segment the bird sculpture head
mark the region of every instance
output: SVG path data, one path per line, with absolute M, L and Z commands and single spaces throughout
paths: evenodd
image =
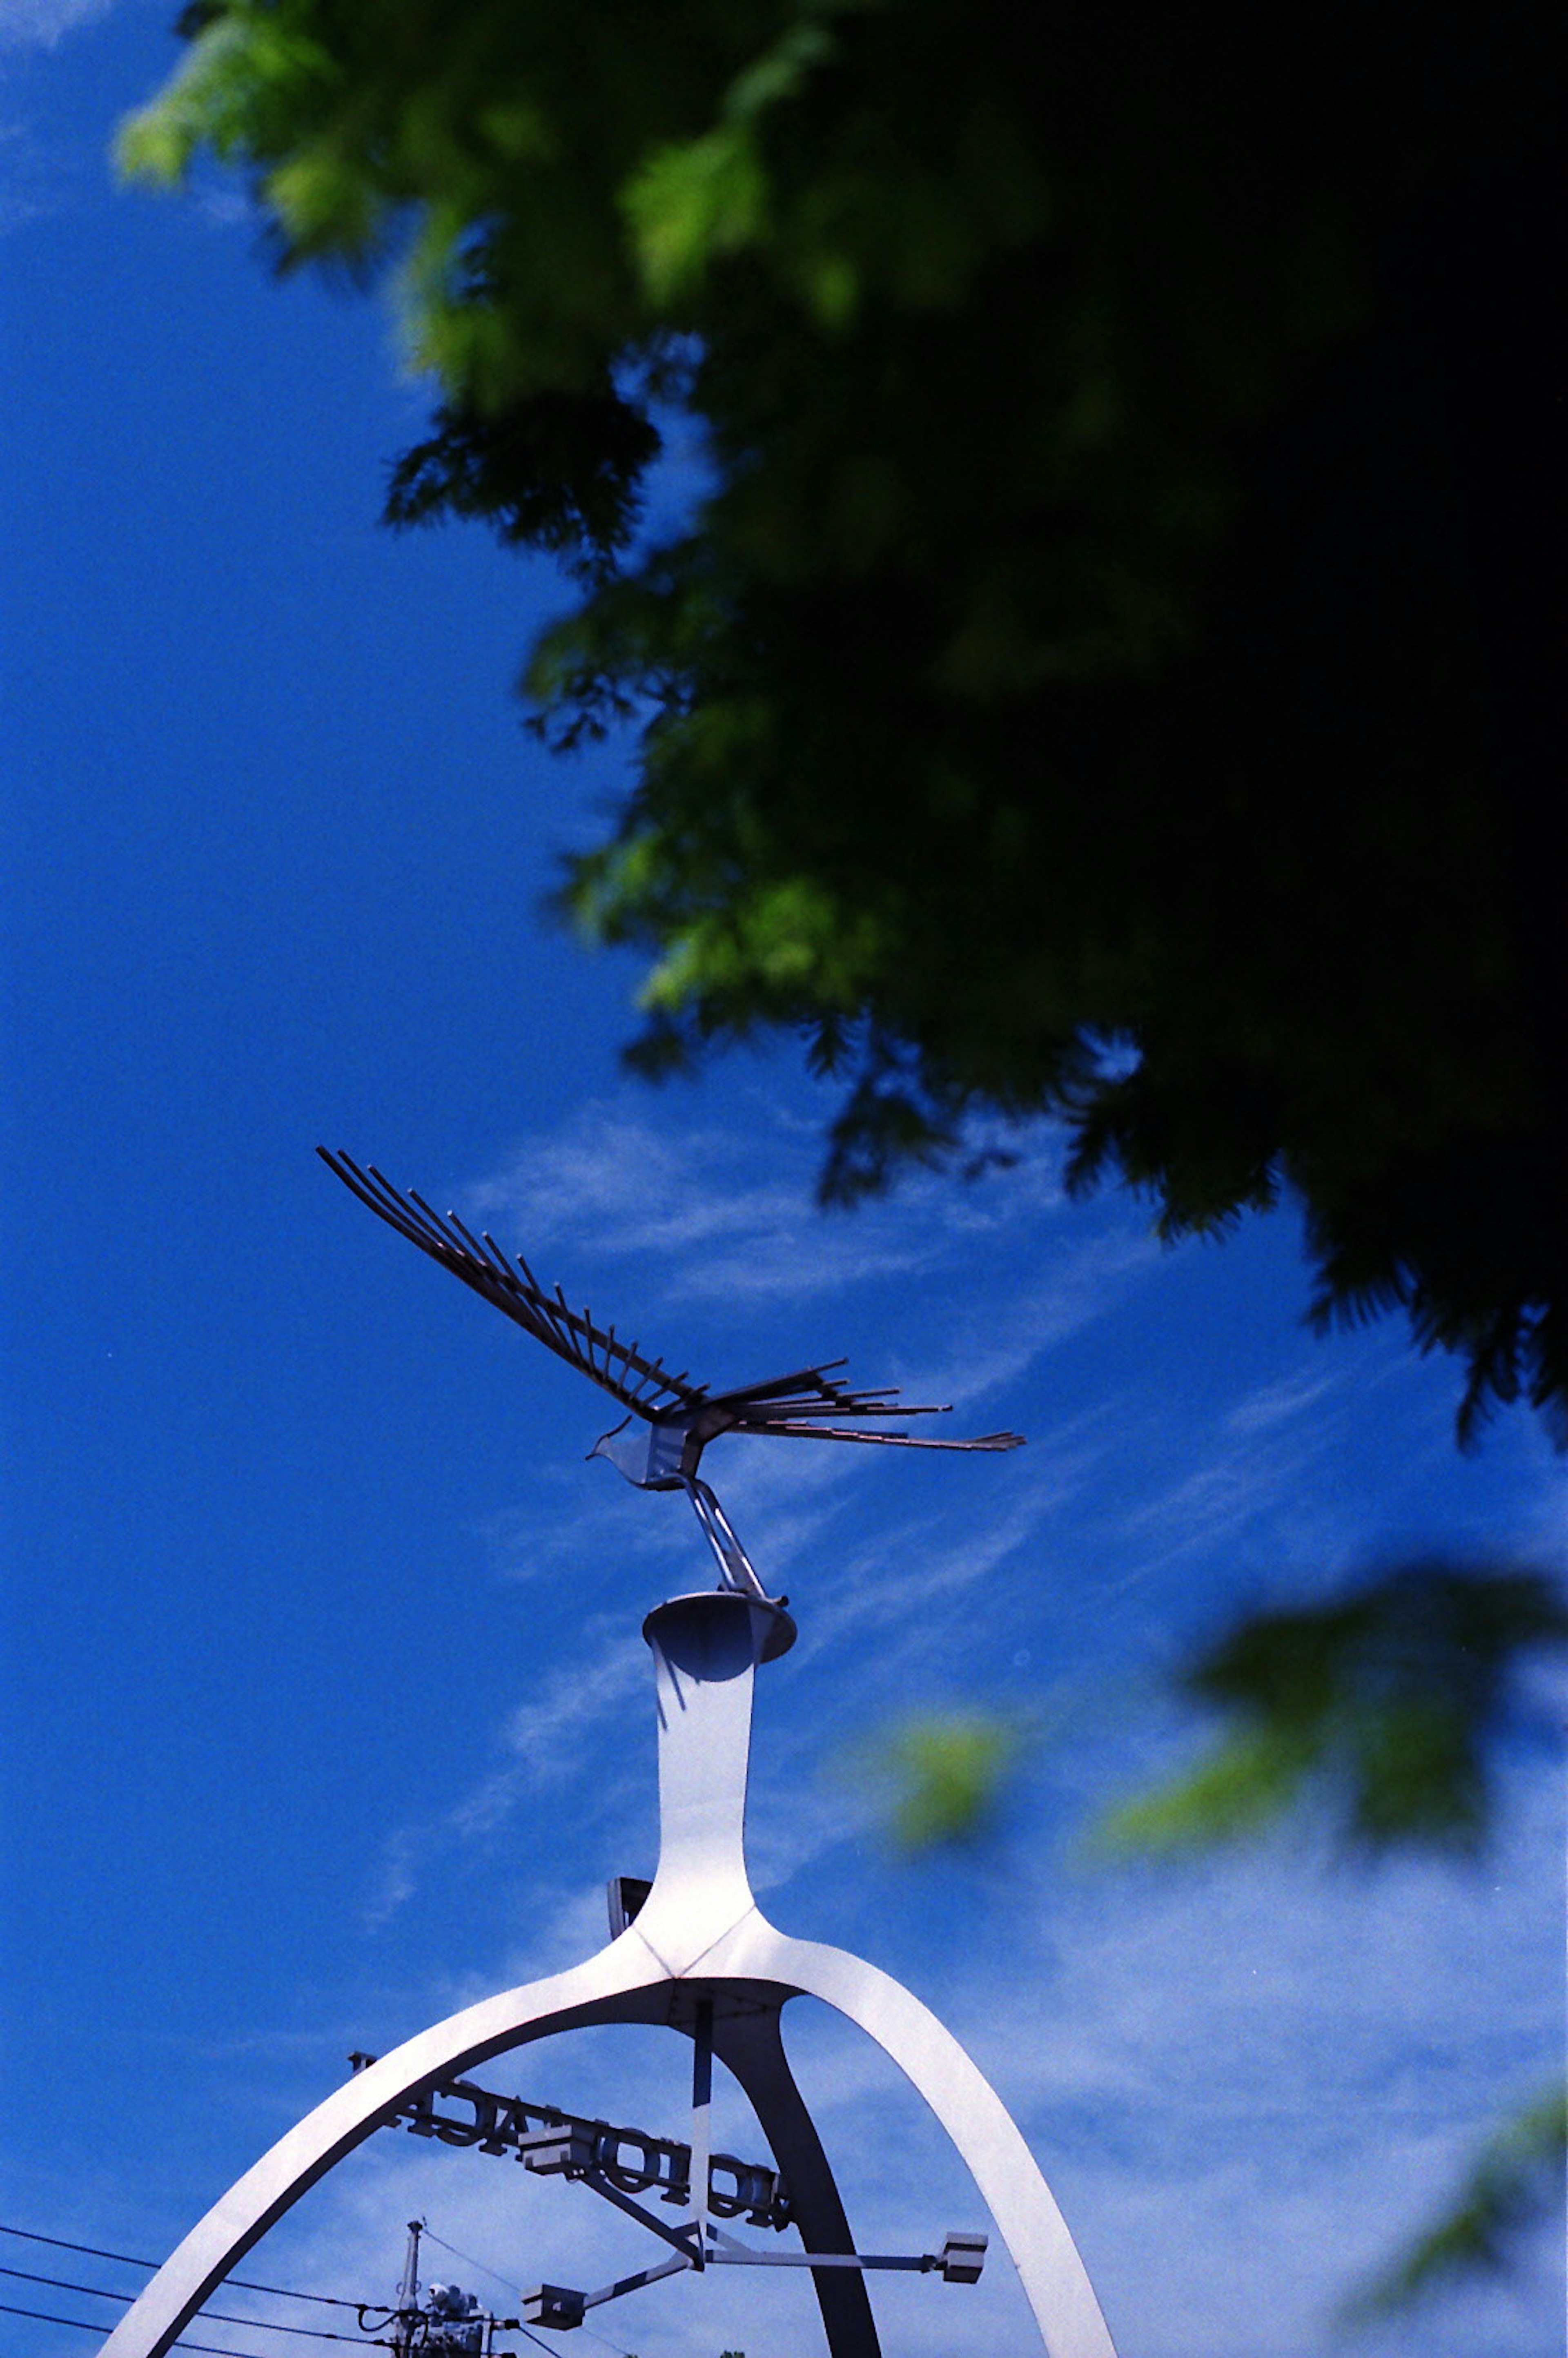
M 588 1454 L 589 1458 L 604 1458 L 634 1486 L 650 1490 L 680 1487 L 683 1462 L 689 1450 L 690 1430 L 685 1421 L 665 1420 L 641 1422 L 630 1414 L 599 1439 Z

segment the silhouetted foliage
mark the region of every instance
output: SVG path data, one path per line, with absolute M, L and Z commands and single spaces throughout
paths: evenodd
M 563 556 L 589 580 L 603 578 L 632 536 L 639 516 L 639 488 L 661 439 L 644 413 L 613 395 L 539 394 L 512 406 L 500 418 L 443 407 L 437 412 L 434 437 L 407 452 L 393 468 L 386 499 L 385 520 L 402 527 L 455 516 L 482 518 L 506 541 Z
M 1348 2325 L 1370 2324 L 1459 2278 L 1504 2271 L 1511 2263 L 1520 2233 L 1541 2217 L 1562 2217 L 1564 2160 L 1568 2158 L 1568 2090 L 1553 2090 L 1507 2124 L 1482 2147 L 1454 2204 L 1381 2276 L 1343 2308 L 1342 2321 Z
M 474 514 L 582 567 L 584 600 L 535 650 L 530 686 L 560 742 L 629 721 L 641 731 L 641 768 L 609 841 L 574 864 L 565 901 L 587 935 L 648 951 L 643 1066 L 661 1070 L 762 1030 L 795 1032 L 847 1086 L 824 1188 L 849 1200 L 914 1160 L 963 1156 L 973 1117 L 1057 1115 L 1076 1135 L 1075 1184 L 1116 1172 L 1152 1195 L 1166 1235 L 1213 1230 L 1291 1190 L 1305 1207 L 1320 1323 L 1404 1308 L 1417 1343 L 1464 1356 L 1463 1438 L 1495 1401 L 1528 1394 L 1563 1430 L 1568 1391 L 1568 988 L 1563 972 L 1561 654 L 1568 596 L 1563 481 L 1563 16 L 1547 0 L 1443 5 L 1095 0 L 1037 17 L 998 0 L 677 0 L 654 12 L 622 0 L 201 0 L 184 72 L 125 135 L 131 169 L 175 180 L 202 147 L 253 171 L 283 261 L 395 267 L 413 351 L 443 388 L 436 430 L 394 477 L 395 515 Z M 676 391 L 703 428 L 712 485 L 686 533 L 652 550 L 629 539 L 657 399 Z
M 583 600 L 535 649 L 528 676 L 541 733 L 558 745 L 633 725 L 641 765 L 609 841 L 574 864 L 562 900 L 589 938 L 641 945 L 651 959 L 636 1064 L 655 1075 L 761 1031 L 798 1033 L 816 1070 L 844 1080 L 822 1190 L 849 1202 L 918 1161 L 964 1161 L 975 1117 L 1065 1120 L 1078 1189 L 1117 1174 L 1153 1196 L 1162 1233 L 1212 1232 L 1291 1192 L 1304 1207 L 1319 1325 L 1403 1309 L 1417 1344 L 1463 1357 L 1462 1440 L 1497 1401 L 1528 1396 L 1568 1438 L 1568 1062 L 1562 654 L 1567 604 L 1563 17 L 1553 0 L 1451 4 L 1081 0 L 1044 18 L 998 0 L 195 0 L 183 72 L 124 135 L 132 171 L 174 182 L 203 149 L 254 173 L 279 261 L 395 271 L 414 354 L 441 386 L 434 430 L 393 472 L 393 521 L 471 515 L 576 568 Z M 1564 1635 L 1558 1598 L 1532 1574 L 1430 1563 L 1382 1577 L 1325 1606 L 1254 1617 L 1193 1668 L 1188 1689 L 1229 1722 L 1218 1752 L 1175 1790 L 1121 1813 L 1118 1839 L 1165 1847 L 1241 1833 L 1315 1792 L 1353 1849 L 1479 1843 L 1519 1660 Z M 1406 2292 L 1464 2259 L 1490 2261 L 1563 2141 L 1561 2107 L 1510 2131 L 1400 2281 Z M 901 1737 L 906 1835 L 952 1841 L 978 1823 L 1011 1747 L 979 1720 Z M 685 532 L 653 548 L 635 537 L 657 404 L 678 399 L 702 426 L 711 484 Z
M 1492 1570 L 1436 1561 L 1404 1562 L 1326 1604 L 1250 1615 L 1181 1672 L 1180 1689 L 1228 1724 L 1218 1746 L 1197 1769 L 1120 1807 L 1106 1821 L 1099 1839 L 1117 1852 L 1157 1853 L 1208 1844 L 1259 1831 L 1309 1795 L 1326 1802 L 1346 1846 L 1368 1853 L 1412 1845 L 1467 1853 L 1482 1846 L 1494 1823 L 1493 1786 L 1504 1737 L 1520 1730 L 1519 1665 L 1568 1641 L 1568 1607 L 1547 1577 L 1526 1570 Z

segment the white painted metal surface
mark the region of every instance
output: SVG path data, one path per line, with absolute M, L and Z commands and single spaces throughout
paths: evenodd
M 836 2008 L 881 2045 L 932 2107 L 968 2168 L 1015 2265 L 1049 2358 L 1116 2358 L 1109 2334 L 1065 2224 L 1019 2131 L 979 2069 L 928 2009 L 888 1975 L 843 1951 L 786 1937 L 764 1920 L 749 1887 L 742 1843 L 754 1669 L 793 1642 L 794 1627 L 779 1607 L 730 1589 L 675 1599 L 656 1609 L 643 1627 L 654 1657 L 659 1723 L 661 1850 L 654 1884 L 635 1920 L 595 1957 L 568 1971 L 481 2001 L 411 2039 L 341 2086 L 237 2181 L 177 2249 L 103 2345 L 103 2358 L 160 2358 L 214 2288 L 302 2194 L 417 2091 L 545 2036 L 610 2020 L 662 2023 L 690 2030 L 699 2004 L 713 2006 L 713 2048 L 742 2084 L 789 2184 L 806 2251 L 852 2252 L 846 2215 L 822 2145 L 784 2057 L 778 2014 L 792 1996 L 808 1993 Z M 831 2358 L 881 2358 L 863 2277 L 852 2269 L 824 2266 L 813 2272 Z

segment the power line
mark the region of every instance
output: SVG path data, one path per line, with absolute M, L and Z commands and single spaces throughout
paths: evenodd
M 0 2223 L 0 2234 L 153 2271 L 161 2263 L 91 2246 Z M 341 2298 L 293 2290 L 230 2277 L 224 2280 L 236 2288 L 294 2299 L 355 2309 L 385 2306 L 375 2302 L 360 2302 Z
M 551 2353 L 551 2358 L 556 2358 L 552 2345 L 544 2342 L 528 2328 L 519 2321 L 505 2330 L 519 2331 L 529 2341 L 541 2349 Z
M 515 2296 L 521 2304 L 525 2298 L 521 2288 L 483 2262 L 452 2245 L 427 2226 L 423 2230 L 426 2240 L 448 2251 L 470 2266 L 476 2268 Z M 538 2347 L 550 2353 L 552 2358 L 557 2358 L 554 2347 L 531 2331 L 529 2328 L 519 2320 L 509 2330 L 515 2330 Z M 621 2358 L 628 2358 L 628 2353 L 621 2353 Z
M 231 2322 L 273 2332 L 352 2343 L 355 2347 L 395 2347 L 373 2338 L 348 2336 L 322 2329 L 308 2329 L 257 2319 L 239 2317 L 201 2309 L 197 2314 L 212 2321 Z M 123 2293 L 0 2266 L 0 2275 L 57 2288 L 70 2289 L 85 2295 L 128 2304 L 135 2297 Z
M 520 2299 L 525 2297 L 522 2288 L 518 2287 L 485 2263 L 456 2247 L 426 2225 L 423 2231 L 426 2241 L 438 2244 L 469 2266 L 479 2269 Z
M 615 2358 L 633 2358 L 633 2353 L 624 2352 L 620 2345 L 611 2342 L 600 2332 L 586 2324 L 586 2320 L 580 2330 L 584 2330 L 615 2353 Z
M 79 2330 L 92 2331 L 101 2334 L 103 2330 L 101 2324 L 59 2316 L 55 2313 L 36 2311 L 0 2301 L 0 2313 L 13 2314 L 35 2320 L 58 2323 Z M 175 2349 L 208 2353 L 208 2358 L 261 2358 L 261 2353 L 233 2350 L 232 2348 L 178 2341 L 171 2346 Z
M 478 2269 L 523 2300 L 525 2297 L 521 2288 L 483 2262 L 454 2246 L 426 2225 L 423 2231 L 426 2240 L 438 2244 L 469 2266 Z M 520 2331 L 538 2347 L 550 2353 L 552 2358 L 556 2358 L 555 2346 L 543 2341 L 519 2321 L 507 2329 Z M 615 2353 L 615 2358 L 632 2358 L 632 2353 L 624 2352 L 620 2345 L 585 2324 L 584 2329 Z
M 0 2234 L 43 2244 L 154 2271 L 159 2263 L 0 2223 Z M 232 2322 L 260 2331 L 344 2342 L 364 2349 L 394 2347 L 379 2339 L 356 2337 L 203 2310 L 197 2313 L 214 2321 Z M 377 2302 L 361 2302 L 230 2277 L 224 2280 L 237 2288 L 362 2311 L 385 2307 Z M 119 2301 L 129 2301 L 130 2296 L 0 2266 L 0 2275 Z M 427 2238 L 523 2299 L 522 2289 L 479 2259 L 460 2250 L 427 2228 Z M 0 2302 L 0 2312 L 102 2332 L 99 2325 Z M 558 2358 L 554 2344 L 545 2342 L 519 2320 L 506 2330 L 518 2331 L 552 2358 Z M 584 2327 L 619 2358 L 632 2358 L 601 2332 Z M 216 2358 L 261 2358 L 261 2353 L 216 2350 Z M 212 2353 L 217 2347 L 180 2341 L 173 2348 Z

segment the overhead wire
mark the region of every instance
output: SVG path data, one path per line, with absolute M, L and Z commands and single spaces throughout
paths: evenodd
M 310 2329 L 202 2310 L 196 2313 L 213 2321 L 231 2322 L 257 2331 L 348 2342 L 363 2349 L 395 2347 L 377 2337 L 341 2335 L 323 2329 Z M 157 2262 L 0 2223 L 0 2234 L 149 2270 L 157 2269 Z M 307 2292 L 231 2277 L 223 2280 L 236 2288 L 362 2312 L 385 2305 Z M 522 2301 L 525 2297 L 521 2288 L 481 2261 L 426 2227 L 427 2239 L 492 2278 Z M 0 2275 L 127 2303 L 134 2297 L 0 2266 Z M 63 2318 L 0 2302 L 0 2311 L 92 2331 L 103 2329 L 81 2320 Z M 632 2353 L 584 2320 L 583 2331 L 620 2358 L 632 2358 Z M 520 2331 L 527 2341 L 557 2358 L 555 2345 L 544 2341 L 520 2321 L 504 2330 Z M 215 2346 L 180 2341 L 172 2347 L 207 2353 Z M 260 2358 L 260 2353 L 222 2350 L 216 2358 Z
M 259 2318 L 250 2318 L 202 2309 L 196 2315 L 210 2321 L 232 2323 L 252 2331 L 348 2343 L 362 2349 L 395 2347 L 379 2336 L 345 2334 L 320 2328 L 307 2328 Z M 135 2255 L 124 2255 L 0 2223 L 0 2234 L 86 2255 L 152 2270 L 159 2264 Z M 0 2276 L 128 2305 L 135 2296 L 0 2265 Z M 350 2309 L 361 2313 L 384 2305 L 298 2291 L 231 2277 L 224 2280 L 237 2288 L 272 2296 Z M 0 2302 L 0 2312 L 102 2332 L 100 2324 Z M 213 2351 L 219 2348 L 181 2340 L 171 2346 L 196 2351 Z M 260 2358 L 260 2353 L 221 2350 L 218 2358 Z
M 56 2313 L 37 2311 L 0 2301 L 0 2312 L 101 2333 L 103 2330 L 101 2324 L 59 2316 Z M 239 2350 L 224 2345 L 209 2345 L 180 2340 L 170 2345 L 171 2349 L 206 2353 L 208 2358 L 262 2358 L 262 2353 Z
M 455 2246 L 427 2225 L 423 2229 L 425 2241 L 434 2244 L 493 2280 L 513 2294 L 522 2303 L 526 2297 L 521 2288 L 483 2262 Z M 554 2346 L 544 2341 L 519 2320 L 506 2330 L 518 2331 L 542 2350 L 551 2353 L 551 2358 L 555 2358 Z M 631 2353 L 619 2353 L 619 2358 L 631 2358 Z
M 213 2321 L 231 2322 L 268 2331 L 351 2343 L 356 2347 L 395 2346 L 367 2336 L 349 2336 L 324 2329 L 305 2328 L 259 2319 L 244 2318 L 203 2309 L 196 2313 Z M 59 2279 L 0 2265 L 0 2276 L 102 2298 L 128 2305 L 135 2296 L 64 2279 Z
M 426 2225 L 423 2230 L 424 2240 L 436 2244 L 469 2266 L 477 2268 L 520 2299 L 525 2297 L 522 2288 L 485 2263 L 454 2245 Z
M 525 2296 L 522 2289 L 481 2260 L 459 2249 L 426 2225 L 423 2231 L 426 2241 L 438 2244 L 471 2267 L 476 2268 L 512 2293 L 521 2301 Z M 615 2358 L 633 2358 L 633 2354 L 581 2320 L 579 2328 L 615 2353 Z M 545 2342 L 519 2320 L 514 2326 L 507 2329 L 520 2331 L 538 2347 L 551 2353 L 551 2358 L 556 2358 L 555 2345 Z
M 136 2256 L 124 2255 L 0 2223 L 0 2234 L 154 2271 L 161 2263 Z M 383 2305 L 362 2302 L 340 2297 L 299 2291 L 231 2277 L 224 2280 L 238 2288 L 272 2294 L 298 2300 L 354 2309 Z

